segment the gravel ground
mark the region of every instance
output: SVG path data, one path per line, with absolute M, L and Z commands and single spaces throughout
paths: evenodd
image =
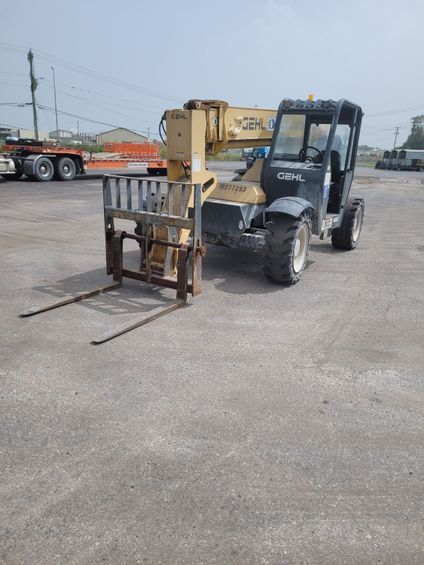
M 210 247 L 204 262 L 204 292 L 186 307 L 102 346 L 89 345 L 90 338 L 170 299 L 173 293 L 128 281 L 119 291 L 24 320 L 16 316 L 21 310 L 108 280 L 105 274 L 100 181 L 90 177 L 67 183 L 1 182 L 1 268 L 1 451 L 0 562 L 5 563 L 208 563 L 326 563 L 424 563 L 423 532 L 424 297 L 423 176 L 398 173 L 370 178 L 369 169 L 359 172 L 353 193 L 366 199 L 365 225 L 357 251 L 337 253 L 328 242 L 313 241 L 309 264 L 299 284 L 286 289 L 263 279 L 260 254 Z M 231 169 L 212 163 L 226 179 Z

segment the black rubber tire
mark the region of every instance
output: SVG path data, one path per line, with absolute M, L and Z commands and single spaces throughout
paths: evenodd
M 15 173 L 9 174 L 1 175 L 4 179 L 9 180 L 18 180 L 22 177 L 23 173 L 22 171 L 16 171 Z
M 54 176 L 56 180 L 63 181 L 70 181 L 74 179 L 76 175 L 76 164 L 71 158 L 67 157 L 62 157 L 57 159 L 54 165 Z
M 153 176 L 166 176 L 167 174 L 167 168 L 147 168 L 147 171 L 148 175 Z
M 294 284 L 298 282 L 302 274 L 307 262 L 311 233 L 311 220 L 309 214 L 306 213 L 297 218 L 291 216 L 278 214 L 271 215 L 270 221 L 266 223 L 267 232 L 265 236 L 265 244 L 263 257 L 264 263 L 263 269 L 266 277 L 273 282 L 288 284 Z M 300 267 L 295 268 L 295 253 L 297 237 L 300 232 L 306 236 L 306 248 L 304 258 Z
M 365 208 L 364 200 L 360 198 L 351 198 L 347 201 L 341 226 L 333 230 L 331 237 L 333 247 L 337 249 L 348 250 L 356 249 L 362 228 Z M 361 222 L 358 227 L 357 222 Z
M 53 163 L 49 158 L 45 157 L 40 157 L 42 158 L 37 159 L 34 166 L 34 175 L 36 180 L 41 182 L 45 182 L 49 181 L 53 178 L 54 172 L 54 167 Z

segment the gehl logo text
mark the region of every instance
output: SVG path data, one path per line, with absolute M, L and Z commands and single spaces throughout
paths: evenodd
M 242 120 L 242 130 L 258 130 L 269 131 L 273 129 L 275 120 L 274 118 L 270 118 L 264 121 L 264 118 L 260 118 L 245 116 Z
M 286 172 L 281 172 L 277 174 L 277 178 L 280 180 L 294 181 L 301 182 L 307 182 L 303 178 L 301 173 L 296 173 L 298 174 Z

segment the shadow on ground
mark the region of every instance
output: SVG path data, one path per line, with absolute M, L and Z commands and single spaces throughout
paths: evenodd
M 281 292 L 290 287 L 292 285 L 285 285 L 278 283 L 273 283 L 266 278 L 263 272 L 263 264 L 262 253 L 244 249 L 234 249 L 210 245 L 207 248 L 207 253 L 203 263 L 203 279 L 212 281 L 216 289 L 231 294 L 263 294 Z M 313 261 L 308 261 L 307 266 L 313 264 Z
M 291 286 L 271 282 L 264 276 L 261 253 L 243 249 L 232 249 L 218 246 L 208 245 L 206 256 L 203 261 L 203 280 L 211 282 L 216 289 L 222 292 L 241 295 L 274 293 L 283 291 Z M 85 307 L 112 315 L 148 312 L 161 305 L 165 306 L 171 303 L 175 297 L 174 290 L 139 282 L 125 278 L 122 287 L 79 302 Z M 37 286 L 33 289 L 60 301 L 78 292 L 89 290 L 112 282 L 112 277 L 107 277 L 105 273 L 105 267 L 70 276 L 56 282 Z M 124 263 L 127 268 L 137 270 L 139 255 L 137 251 L 131 251 L 124 254 Z M 323 253 L 330 253 L 337 252 L 330 246 L 316 244 L 311 246 L 311 250 Z M 315 262 L 308 260 L 307 267 Z
M 155 309 L 159 306 L 167 306 L 175 300 L 174 291 L 155 285 L 151 285 L 130 279 L 124 278 L 122 286 L 116 289 L 91 297 L 78 303 L 92 310 L 105 313 L 111 316 L 117 315 L 139 313 L 147 313 Z M 112 277 L 105 274 L 105 268 L 101 268 L 71 276 L 50 284 L 38 285 L 32 289 L 48 295 L 59 301 L 79 292 L 90 290 L 113 282 Z M 125 254 L 125 267 L 136 269 L 138 254 L 135 250 Z M 55 301 L 50 299 L 49 303 Z

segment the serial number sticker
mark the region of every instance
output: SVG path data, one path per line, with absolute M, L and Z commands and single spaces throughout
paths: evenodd
M 201 170 L 201 158 L 198 153 L 193 153 L 192 156 L 192 168 L 193 172 L 200 172 Z
M 219 187 L 219 189 L 225 191 L 242 192 L 246 192 L 247 188 L 248 187 L 229 184 L 220 184 Z

